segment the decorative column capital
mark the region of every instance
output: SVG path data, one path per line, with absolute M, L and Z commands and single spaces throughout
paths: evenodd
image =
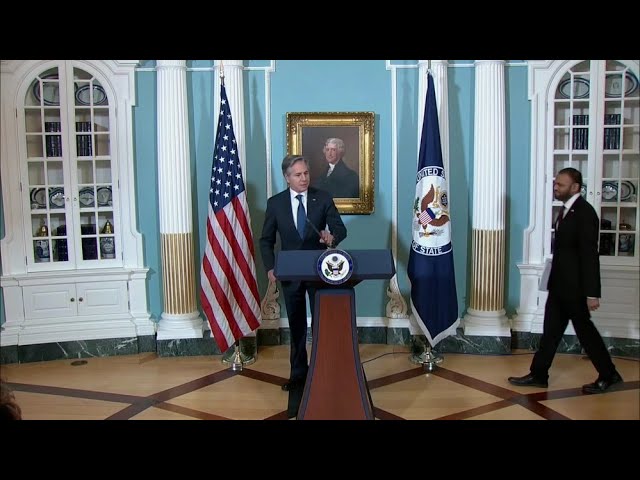
M 506 60 L 475 60 L 474 64 L 477 66 L 488 65 L 504 65 L 506 64 Z
M 156 70 L 167 69 L 186 69 L 186 60 L 156 60 Z
M 214 60 L 214 69 L 218 71 L 222 63 L 223 68 L 237 68 L 244 69 L 243 60 Z

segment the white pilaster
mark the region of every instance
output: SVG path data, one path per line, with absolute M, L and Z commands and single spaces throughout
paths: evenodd
M 197 309 L 193 249 L 192 210 L 189 132 L 186 81 L 186 60 L 157 60 L 157 92 L 158 178 L 160 229 L 162 250 L 163 310 L 158 328 L 157 339 L 203 338 L 203 321 Z
M 505 74 L 504 70 L 505 62 L 501 60 L 475 61 L 475 99 L 474 182 L 472 227 L 473 236 L 472 249 L 472 278 L 470 306 L 465 317 L 464 327 L 466 335 L 496 336 L 510 336 L 510 325 L 504 309 L 505 222 L 506 178 Z

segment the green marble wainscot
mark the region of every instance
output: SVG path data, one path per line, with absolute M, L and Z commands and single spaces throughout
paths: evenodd
M 358 343 L 361 344 L 387 344 L 387 328 L 382 326 L 380 327 L 357 327 Z
M 387 330 L 387 338 L 386 343 L 390 345 L 403 345 L 410 346 L 412 343 L 412 336 L 410 331 L 408 328 L 389 327 Z
M 610 337 L 603 337 L 603 340 L 610 354 L 615 357 L 633 358 L 637 359 L 640 358 L 640 339 L 633 339 Z M 540 333 L 519 332 L 513 332 L 513 336 L 512 349 L 526 349 L 535 352 L 539 346 L 541 335 Z M 557 350 L 557 353 L 584 354 L 583 350 L 576 335 L 564 335 Z
M 456 335 L 452 335 L 440 341 L 433 350 L 438 353 L 452 353 L 485 354 L 490 355 L 499 354 L 507 354 L 511 353 L 511 337 L 481 336 L 465 336 L 462 329 L 458 329 Z M 415 335 L 411 344 L 411 350 L 412 354 L 417 355 L 423 353 L 427 342 L 425 335 Z
M 0 364 L 7 364 L 18 363 L 18 345 L 10 345 L 6 346 L 0 347 Z
M 280 345 L 280 329 L 275 328 L 265 329 L 261 328 L 257 330 L 257 340 L 259 346 L 265 346 Z
M 172 339 L 164 340 L 158 340 L 156 343 L 157 352 L 159 356 L 167 357 L 176 356 L 221 355 L 222 354 L 209 329 L 203 333 L 203 338 Z M 248 336 L 240 339 L 240 350 L 244 355 L 251 356 L 255 355 L 257 348 L 256 336 Z M 233 352 L 235 347 L 231 346 L 229 351 Z
M 138 353 L 156 352 L 156 335 L 145 335 L 143 336 L 138 336 Z
M 18 346 L 18 362 L 23 363 L 54 360 L 115 356 L 118 355 L 132 355 L 138 353 L 138 341 L 137 337 L 132 337 L 128 338 L 120 338 L 88 340 L 59 342 L 42 344 L 22 345 Z
M 158 356 L 163 357 L 189 356 L 212 355 L 220 355 L 222 354 L 210 331 L 205 331 L 203 338 L 191 338 L 177 339 L 157 340 L 156 345 L 156 349 Z

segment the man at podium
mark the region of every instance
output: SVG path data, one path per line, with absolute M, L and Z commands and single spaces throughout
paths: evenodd
M 262 260 L 270 282 L 277 280 L 274 274 L 276 233 L 280 236 L 281 250 L 319 250 L 328 246 L 335 247 L 347 236 L 347 232 L 331 195 L 324 191 L 309 186 L 310 181 L 308 161 L 301 155 L 287 155 L 282 162 L 282 171 L 289 188 L 268 199 L 260 243 Z M 307 328 L 305 294 L 309 295 L 311 315 L 313 319 L 315 290 L 310 283 L 297 281 L 282 281 L 281 285 L 283 290 L 291 335 L 290 346 L 290 360 L 291 368 L 289 380 L 282 388 L 287 391 L 304 386 L 308 370 L 308 362 L 306 346 Z

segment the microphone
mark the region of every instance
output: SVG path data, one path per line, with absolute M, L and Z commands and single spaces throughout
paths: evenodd
M 311 227 L 316 234 L 321 238 L 322 238 L 322 236 L 320 232 L 315 226 L 309 219 L 308 216 L 305 216 L 306 223 L 311 226 Z M 326 248 L 328 249 L 332 248 L 331 245 L 332 244 L 327 244 L 327 246 Z

